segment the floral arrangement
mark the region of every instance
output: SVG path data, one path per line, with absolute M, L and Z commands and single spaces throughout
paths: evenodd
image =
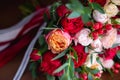
M 101 76 L 104 71 L 107 71 L 111 73 L 109 74 L 115 73 L 119 73 L 120 65 L 120 30 L 120 0 L 108 0 L 104 1 L 100 0 L 80 0 L 82 1 L 74 0 L 69 0 L 69 2 L 65 4 L 60 3 L 62 2 L 57 2 L 52 5 L 48 13 L 44 15 L 47 24 L 46 26 L 39 38 L 37 45 L 31 54 L 31 61 L 30 70 L 31 70 L 34 77 L 36 77 L 37 73 L 42 72 L 42 74 L 46 74 L 48 80 L 53 80 L 57 79 L 62 80 L 100 80 Z

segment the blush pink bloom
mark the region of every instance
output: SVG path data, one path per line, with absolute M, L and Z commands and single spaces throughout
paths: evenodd
M 105 23 L 109 20 L 108 19 L 107 15 L 99 12 L 100 11 L 94 10 L 93 13 L 93 17 L 96 22 Z
M 114 63 L 114 61 L 112 59 L 106 60 L 101 59 L 101 61 L 102 65 L 106 68 L 110 68 L 109 69 L 113 67 Z
M 51 49 L 52 52 L 56 54 L 57 54 L 63 51 L 68 48 L 68 47 L 70 44 L 72 40 L 70 35 L 66 32 L 60 29 L 56 29 L 52 31 L 47 35 L 46 40 L 48 44 L 48 49 Z
M 113 28 L 111 30 L 107 30 L 109 31 L 103 36 L 101 40 L 103 47 L 107 49 L 113 47 L 111 46 L 115 43 L 117 36 L 117 30 Z
M 83 29 L 75 35 L 75 42 L 76 46 L 78 42 L 79 43 L 84 46 L 88 46 L 93 40 L 92 39 L 89 35 L 91 32 L 89 29 L 85 28 Z
M 91 43 L 92 48 L 95 50 L 93 51 L 100 52 L 102 51 L 102 44 L 99 38 L 95 40 Z

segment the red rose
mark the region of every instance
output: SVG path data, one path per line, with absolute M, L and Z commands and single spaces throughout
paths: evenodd
M 82 29 L 84 24 L 81 18 L 81 17 L 70 19 L 69 19 L 65 17 L 65 18 L 62 19 L 61 22 L 62 27 L 67 31 L 72 34 L 74 34 L 78 32 Z
M 59 17 L 63 17 L 64 16 L 68 13 L 70 13 L 70 10 L 64 5 L 59 6 L 56 10 L 56 14 L 57 13 Z
M 104 6 L 106 2 L 106 0 L 88 0 L 91 2 L 95 2 L 101 5 L 102 6 Z
M 105 53 L 100 55 L 102 57 L 106 59 L 106 60 L 111 59 L 113 59 L 115 56 L 118 50 L 118 47 L 114 47 L 116 48 L 110 48 L 105 51 Z
M 52 61 L 52 60 L 56 55 L 49 51 L 47 52 L 43 55 L 43 58 L 40 69 L 40 71 L 42 67 L 42 71 L 43 71 L 49 74 L 49 75 L 60 76 L 63 74 L 63 71 L 60 72 L 55 74 L 53 72 L 58 68 L 61 66 L 61 61 L 59 59 L 55 60 Z
M 34 49 L 30 56 L 31 60 L 36 61 L 40 59 L 41 57 L 41 55 L 39 54 L 37 49 Z
M 73 46 L 74 49 L 77 53 L 78 57 L 78 61 L 77 62 L 74 58 L 73 60 L 75 65 L 75 68 L 77 68 L 84 64 L 85 60 L 86 62 L 87 55 L 84 50 L 84 47 L 82 45 L 78 44 L 77 46 Z

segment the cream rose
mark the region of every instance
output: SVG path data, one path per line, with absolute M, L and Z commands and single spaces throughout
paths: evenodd
M 69 47 L 67 46 L 69 46 L 71 42 L 71 38 L 69 34 L 68 33 L 63 31 L 60 29 L 56 29 L 54 30 L 47 35 L 46 40 L 48 44 L 48 48 L 51 49 L 52 52 L 56 54 L 61 52 L 67 48 Z
M 95 40 L 91 43 L 92 48 L 95 50 L 93 51 L 100 52 L 102 51 L 102 44 L 99 38 Z
M 102 70 L 102 68 L 101 64 L 98 63 L 96 59 L 98 56 L 98 54 L 96 53 L 90 53 L 88 56 L 86 61 L 84 65 L 92 69 L 97 69 Z M 91 55 L 92 57 L 92 63 L 91 60 Z
M 87 46 L 88 45 L 93 41 L 91 37 L 89 37 L 89 35 L 91 31 L 89 29 L 85 28 L 83 29 L 75 35 L 75 44 L 79 43 L 84 46 Z
M 112 3 L 109 4 L 104 6 L 105 13 L 106 13 L 108 17 L 112 17 L 116 16 L 119 11 L 116 5 Z
M 108 21 L 108 17 L 107 14 L 100 13 L 99 11 L 95 10 L 93 12 L 93 17 L 96 22 L 106 23 Z
M 101 40 L 103 47 L 107 49 L 113 47 L 111 46 L 115 43 L 117 36 L 117 30 L 113 28 L 107 32 L 101 39 Z
M 113 3 L 120 6 L 120 0 L 111 0 Z

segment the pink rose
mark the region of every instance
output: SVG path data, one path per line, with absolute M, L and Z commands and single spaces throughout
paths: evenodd
M 99 38 L 95 40 L 91 43 L 92 48 L 95 50 L 93 51 L 100 52 L 102 51 L 102 44 Z
M 64 30 L 68 31 L 70 34 L 75 34 L 80 31 L 83 27 L 84 24 L 81 18 L 81 17 L 70 19 L 69 19 L 65 17 L 65 19 L 64 17 L 61 21 L 61 24 Z
M 89 29 L 85 28 L 83 29 L 76 34 L 75 37 L 75 44 L 79 43 L 84 46 L 86 46 L 90 44 L 93 40 L 92 39 L 89 35 L 91 31 Z
M 108 19 L 107 15 L 99 12 L 100 11 L 94 10 L 93 13 L 93 17 L 95 21 L 102 23 L 105 23 L 109 20 Z
M 106 60 L 101 59 L 102 64 L 105 68 L 109 68 L 109 69 L 113 67 L 114 63 L 114 61 L 112 59 Z
M 113 47 L 111 46 L 115 43 L 117 36 L 117 30 L 113 28 L 112 29 L 107 31 L 107 33 L 103 36 L 101 40 L 103 47 L 107 49 Z
M 48 48 L 51 49 L 52 52 L 56 54 L 57 54 L 65 50 L 66 49 L 67 49 L 71 42 L 71 36 L 66 32 L 60 29 L 56 29 L 52 31 L 47 35 L 46 40 L 48 44 Z

